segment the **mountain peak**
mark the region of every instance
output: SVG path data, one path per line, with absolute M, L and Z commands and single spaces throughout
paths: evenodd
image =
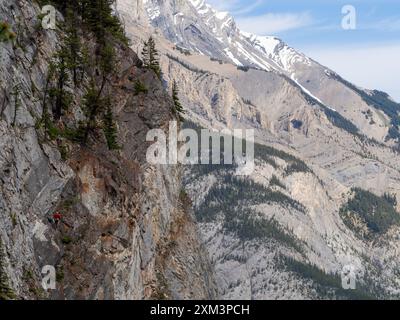
M 269 71 L 275 70 L 289 74 L 294 68 L 292 64 L 298 62 L 304 62 L 308 64 L 310 60 L 274 36 L 260 36 L 242 31 L 237 27 L 235 20 L 228 12 L 221 12 L 215 9 L 203 0 L 167 1 L 143 0 L 146 12 L 151 24 L 162 31 L 167 39 L 194 52 L 232 63 L 238 66 L 248 66 Z

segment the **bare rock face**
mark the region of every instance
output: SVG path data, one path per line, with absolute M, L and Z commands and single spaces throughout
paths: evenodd
M 345 80 L 334 72 L 293 49 L 276 37 L 261 37 L 240 31 L 229 14 L 219 13 L 203 1 L 165 1 L 149 0 L 134 4 L 129 0 L 119 0 L 117 7 L 135 49 L 152 34 L 162 57 L 163 75 L 169 86 L 176 80 L 188 119 L 201 127 L 218 129 L 255 128 L 257 140 L 255 173 L 246 178 L 235 177 L 235 170 L 223 168 L 187 168 L 184 185 L 192 200 L 202 238 L 214 267 L 220 296 L 227 299 L 385 298 L 398 298 L 400 290 L 397 270 L 400 263 L 398 256 L 400 207 L 388 194 L 400 197 L 398 139 L 396 123 L 400 106 L 383 93 L 361 89 Z M 340 275 L 350 264 L 356 271 L 358 291 L 342 290 Z M 141 8 L 140 25 L 126 8 Z M 387 225 L 376 224 L 375 218 L 393 221 Z M 388 219 L 387 212 L 394 214 Z
M 120 150 L 110 151 L 101 130 L 95 130 L 86 146 L 69 140 L 62 135 L 55 139 L 49 139 L 38 124 L 43 115 L 43 99 L 50 62 L 65 35 L 59 30 L 44 30 L 38 27 L 39 6 L 33 1 L 18 0 L 0 3 L 0 20 L 8 22 L 18 35 L 15 43 L 0 43 L 0 95 L 1 107 L 0 130 L 0 235 L 3 248 L 6 253 L 3 261 L 9 284 L 17 298 L 26 299 L 48 298 L 53 299 L 198 299 L 215 298 L 216 292 L 213 277 L 207 257 L 199 240 L 191 210 L 181 196 L 181 168 L 149 165 L 144 157 L 148 146 L 145 138 L 149 129 L 158 128 L 167 130 L 169 121 L 174 119 L 171 112 L 172 100 L 154 73 L 144 68 L 135 53 L 121 44 L 115 43 L 116 65 L 112 78 L 103 89 L 112 96 L 111 105 L 117 128 Z M 79 88 L 68 88 L 72 95 L 72 107 L 56 125 L 60 131 L 85 119 L 82 106 L 89 79 L 85 79 Z M 44 291 L 41 286 L 42 268 L 47 265 L 56 267 L 56 290 Z M 83 39 L 90 51 L 89 56 L 96 56 L 94 39 L 89 35 Z M 134 86 L 138 80 L 148 88 L 148 93 L 136 94 Z M 58 225 L 50 222 L 54 212 L 61 212 L 64 218 Z M 95 74 L 96 66 L 87 72 Z
M 200 299 L 221 297 L 225 299 L 398 298 L 400 293 L 399 279 L 400 203 L 400 181 L 397 120 L 400 106 L 384 93 L 359 88 L 273 37 L 260 37 L 242 32 L 228 14 L 217 12 L 201 0 L 118 0 L 115 7 L 136 52 L 140 52 L 149 35 L 154 36 L 161 59 L 163 81 L 143 66 L 136 54 L 119 41 L 108 39 L 115 51 L 115 66 L 103 89 L 111 98 L 111 111 L 117 129 L 119 149 L 110 151 L 102 127 L 104 119 L 95 119 L 88 141 L 79 144 L 81 124 L 87 122 L 87 92 L 92 79 L 99 88 L 101 83 L 98 47 L 93 33 L 79 33 L 92 63 L 79 86 L 66 85 L 72 106 L 44 130 L 45 110 L 52 113 L 46 94 L 50 64 L 66 37 L 62 30 L 44 30 L 39 27 L 39 8 L 35 1 L 16 0 L 0 3 L 0 20 L 8 22 L 17 35 L 15 41 L 0 43 L 0 217 L 1 273 L 11 291 L 8 298 L 37 299 Z M 177 82 L 187 118 L 198 126 L 217 129 L 233 128 L 254 129 L 257 137 L 255 173 L 247 177 L 237 177 L 235 168 L 160 166 L 150 165 L 145 158 L 147 148 L 146 135 L 150 129 L 168 130 L 168 122 L 174 119 L 170 90 L 173 80 Z M 47 265 L 56 267 L 56 290 L 45 292 L 41 289 L 42 268 Z M 342 290 L 340 275 L 347 266 L 355 269 L 357 291 Z M 55 224 L 50 221 L 54 212 L 63 213 L 63 223 Z M 138 83 L 147 90 L 137 92 Z

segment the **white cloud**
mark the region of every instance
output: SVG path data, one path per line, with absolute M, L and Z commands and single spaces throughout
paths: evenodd
M 300 13 L 268 13 L 263 15 L 257 16 L 250 16 L 237 19 L 237 23 L 240 28 L 244 31 L 254 33 L 260 35 L 273 35 L 284 31 L 301 28 L 312 24 L 313 22 L 310 14 L 306 12 Z
M 400 30 L 400 18 L 398 17 L 391 17 L 363 26 L 361 24 L 361 28 L 374 30 L 387 31 L 391 32 Z
M 245 14 L 253 12 L 253 11 L 264 3 L 264 1 L 262 0 L 258 0 L 253 3 L 253 4 L 241 7 L 242 8 L 238 8 L 233 11 L 232 14 L 236 16 L 245 15 Z
M 339 47 L 320 48 L 310 47 L 306 48 L 302 48 L 302 51 L 320 63 L 335 71 L 347 80 L 359 86 L 369 89 L 375 89 L 387 92 L 390 95 L 400 103 L 400 88 L 399 84 L 400 68 L 398 61 L 400 54 L 400 43 L 395 44 L 378 44 L 362 45 L 362 47 L 356 47 L 352 46 L 337 48 Z

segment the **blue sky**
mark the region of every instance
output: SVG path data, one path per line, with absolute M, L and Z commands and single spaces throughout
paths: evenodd
M 215 8 L 224 11 L 228 11 L 235 16 L 237 23 L 242 30 L 262 35 L 275 35 L 282 39 L 291 46 L 305 53 L 311 57 L 334 70 L 349 80 L 360 86 L 371 89 L 379 89 L 387 92 L 400 103 L 400 0 L 250 0 L 207 0 Z M 344 30 L 341 25 L 343 17 L 342 8 L 346 5 L 352 5 L 356 11 L 356 30 Z

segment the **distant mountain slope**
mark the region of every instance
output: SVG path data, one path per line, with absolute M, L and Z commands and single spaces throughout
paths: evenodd
M 285 75 L 299 85 L 306 94 L 338 112 L 357 126 L 363 134 L 382 142 L 394 143 L 399 137 L 399 121 L 400 104 L 396 103 L 387 96 L 380 95 L 379 99 L 369 99 L 370 92 L 359 88 L 341 79 L 336 73 L 321 65 L 290 47 L 278 38 L 269 36 L 259 36 L 241 31 L 237 26 L 232 16 L 227 13 L 222 13 L 215 10 L 203 0 L 177 1 L 173 0 L 169 1 L 148 0 L 144 1 L 118 0 L 119 5 L 125 7 L 133 6 L 142 7 L 141 11 L 145 15 L 152 26 L 161 31 L 166 39 L 186 50 L 224 61 L 228 61 L 238 66 L 245 67 L 252 67 Z M 140 20 L 144 22 L 145 18 L 141 16 Z
M 224 298 L 259 299 L 398 297 L 400 290 L 397 272 L 400 262 L 397 252 L 400 231 L 398 220 L 400 205 L 387 201 L 384 194 L 395 194 L 400 200 L 400 155 L 395 149 L 399 106 L 384 93 L 364 90 L 346 81 L 334 72 L 293 49 L 275 37 L 263 37 L 241 32 L 229 14 L 218 12 L 202 1 L 119 0 L 117 7 L 136 50 L 141 51 L 142 41 L 152 35 L 157 41 L 166 87 L 176 80 L 180 89 L 180 97 L 189 121 L 208 128 L 254 128 L 257 140 L 255 173 L 245 179 L 236 178 L 234 168 L 218 167 L 190 167 L 186 169 L 185 188 L 192 199 L 202 237 L 214 266 L 220 296 Z M 356 292 L 343 292 L 338 281 L 343 267 L 353 264 L 358 271 L 360 290 Z M 376 220 L 366 213 L 365 208 L 376 210 Z M 361 196 L 366 207 L 357 205 Z M 385 226 L 374 233 L 374 225 Z M 356 209 L 348 214 L 349 207 Z M 373 235 L 365 238 L 359 234 Z

